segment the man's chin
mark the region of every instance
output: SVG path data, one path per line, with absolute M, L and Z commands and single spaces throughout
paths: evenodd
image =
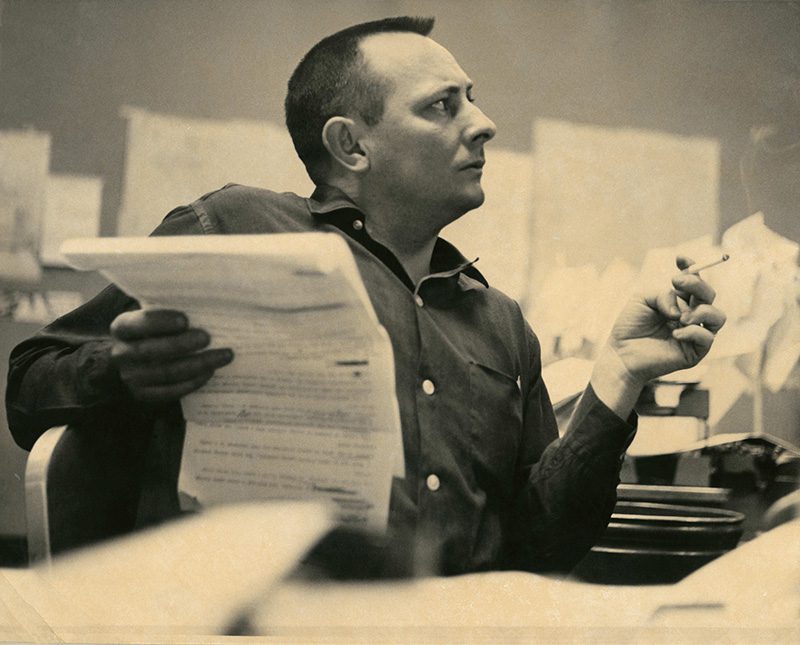
M 479 191 L 481 192 L 468 195 L 462 195 L 458 201 L 452 200 L 448 209 L 450 213 L 448 223 L 453 222 L 469 212 L 478 208 L 484 203 L 485 197 L 483 191 Z
M 464 207 L 463 214 L 479 207 L 485 202 L 485 194 L 482 188 L 479 184 L 476 189 L 472 190 L 465 194 L 464 199 Z

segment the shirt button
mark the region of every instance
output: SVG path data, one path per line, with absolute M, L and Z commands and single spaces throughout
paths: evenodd
M 434 383 L 429 379 L 425 379 L 422 383 L 422 389 L 425 394 L 430 396 L 434 394 L 436 388 Z
M 439 477 L 435 474 L 430 474 L 426 479 L 426 485 L 429 490 L 433 492 L 437 491 L 440 487 L 441 483 Z
M 415 302 L 418 307 L 422 307 L 424 306 L 424 302 L 421 296 L 417 294 L 414 297 Z
M 357 219 L 353 221 L 352 226 L 354 230 L 359 231 L 363 229 L 364 225 L 362 220 L 358 219 Z

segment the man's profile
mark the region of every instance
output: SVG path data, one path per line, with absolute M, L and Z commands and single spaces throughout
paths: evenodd
M 484 202 L 481 180 L 485 146 L 495 135 L 495 125 L 473 100 L 473 82 L 450 52 L 430 38 L 433 19 L 398 17 L 356 25 L 323 39 L 308 52 L 290 79 L 285 105 L 288 130 L 316 188 L 310 198 L 231 184 L 170 212 L 153 235 L 243 234 L 318 231 L 336 232 L 348 242 L 381 323 L 392 339 L 407 477 L 393 481 L 388 531 L 435 555 L 445 575 L 502 568 L 540 571 L 569 569 L 584 555 L 604 529 L 613 508 L 622 456 L 636 429 L 632 407 L 647 380 L 696 364 L 708 351 L 725 317 L 713 304 L 714 290 L 697 275 L 680 271 L 661 292 L 634 297 L 619 317 L 563 439 L 559 439 L 553 411 L 542 375 L 538 340 L 514 301 L 490 286 L 477 267 L 438 235 L 443 227 Z M 106 426 L 111 433 L 135 424 L 149 442 L 149 463 L 173 470 L 181 439 L 180 397 L 202 386 L 217 369 L 237 358 L 227 349 L 207 349 L 210 337 L 178 311 L 144 310 L 112 285 L 87 304 L 53 323 L 13 350 L 7 395 L 8 422 L 18 443 L 28 449 L 50 425 L 70 423 Z M 679 257 L 678 269 L 686 269 L 692 261 Z

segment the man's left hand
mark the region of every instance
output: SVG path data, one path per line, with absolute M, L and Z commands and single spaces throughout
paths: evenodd
M 716 334 L 725 323 L 726 315 L 712 304 L 716 294 L 713 288 L 697 274 L 684 272 L 693 262 L 688 258 L 679 256 L 675 262 L 681 271 L 672 278 L 672 289 L 634 297 L 625 307 L 615 322 L 606 346 L 598 357 L 592 379 L 593 387 L 602 400 L 624 418 L 629 411 L 642 387 L 649 381 L 674 371 L 693 367 L 709 352 Z
M 716 334 L 725 323 L 726 315 L 713 305 L 716 294 L 714 289 L 697 274 L 682 272 L 693 263 L 689 258 L 679 256 L 676 260 L 677 267 L 683 271 L 672 277 L 673 289 L 634 298 L 624 308 L 612 329 L 609 341 L 610 348 L 616 352 L 630 374 L 643 383 L 677 370 L 693 367 L 709 352 Z

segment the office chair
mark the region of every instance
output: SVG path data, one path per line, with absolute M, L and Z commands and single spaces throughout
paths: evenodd
M 147 435 L 131 432 L 112 432 L 105 429 L 86 427 L 62 426 L 49 429 L 37 440 L 28 457 L 25 475 L 25 500 L 29 559 L 31 563 L 49 560 L 52 555 L 131 531 L 139 525 L 143 467 L 148 442 Z

